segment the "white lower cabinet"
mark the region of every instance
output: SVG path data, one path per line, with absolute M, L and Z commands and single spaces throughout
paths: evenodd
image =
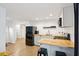
M 51 52 L 52 50 L 51 55 L 54 56 L 56 55 L 56 51 L 64 52 L 67 56 L 74 56 L 74 48 L 61 47 L 55 46 L 51 46 Z
M 64 52 L 67 56 L 74 56 L 74 48 L 70 48 L 64 47 L 54 46 L 43 44 L 41 44 L 40 47 L 46 48 L 48 52 L 48 56 L 55 56 L 56 55 L 56 51 Z
M 37 45 L 41 45 L 37 42 L 42 38 L 39 37 L 41 36 L 35 36 L 34 39 L 34 44 Z
M 37 42 L 42 39 L 42 40 L 45 39 L 50 39 L 54 37 L 52 36 L 43 36 L 38 35 L 34 36 L 34 44 L 37 45 L 41 45 Z

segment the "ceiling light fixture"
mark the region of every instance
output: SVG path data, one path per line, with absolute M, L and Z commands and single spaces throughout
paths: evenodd
M 50 12 L 50 15 L 48 16 L 53 16 Z

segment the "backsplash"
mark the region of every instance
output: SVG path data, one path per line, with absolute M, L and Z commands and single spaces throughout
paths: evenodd
M 55 36 L 56 35 L 61 35 L 62 37 L 62 32 L 65 33 L 69 33 L 70 34 L 70 38 L 74 43 L 74 27 L 70 27 L 66 28 L 68 27 L 64 28 L 60 28 L 58 25 L 58 24 L 57 20 L 53 21 L 49 21 L 45 22 L 47 21 L 42 22 L 44 21 L 40 22 L 36 22 L 38 23 L 34 25 L 38 27 L 37 28 L 39 32 L 39 34 L 51 34 Z M 45 26 L 56 26 L 56 28 L 50 28 L 46 29 L 42 28 Z

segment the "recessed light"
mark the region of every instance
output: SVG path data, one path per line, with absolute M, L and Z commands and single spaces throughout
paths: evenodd
M 39 20 L 39 18 L 35 18 L 35 20 Z
M 17 23 L 16 28 L 20 28 L 20 24 L 18 24 Z
M 49 16 L 53 16 L 51 13 Z

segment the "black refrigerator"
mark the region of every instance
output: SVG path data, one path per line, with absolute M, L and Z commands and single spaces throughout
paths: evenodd
M 34 35 L 37 30 L 37 27 L 31 26 L 27 26 L 26 29 L 26 45 L 30 46 L 34 46 Z

